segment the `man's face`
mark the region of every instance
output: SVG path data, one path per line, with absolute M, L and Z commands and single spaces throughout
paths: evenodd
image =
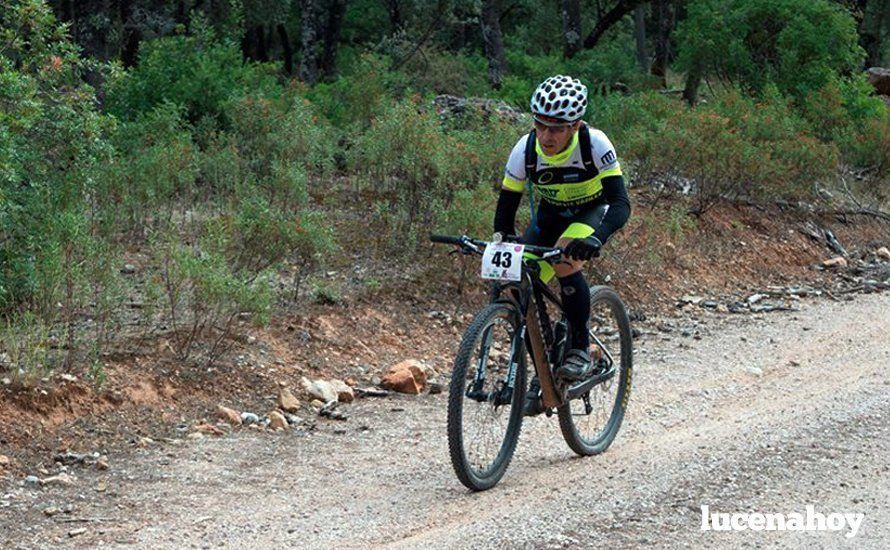
M 545 155 L 550 156 L 557 154 L 566 149 L 574 135 L 580 126 L 580 120 L 573 123 L 566 123 L 550 117 L 536 115 L 534 124 L 537 140 L 541 148 Z

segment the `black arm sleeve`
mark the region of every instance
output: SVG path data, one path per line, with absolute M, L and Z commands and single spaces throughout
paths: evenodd
M 603 244 L 616 231 L 624 226 L 630 215 L 631 209 L 630 203 L 623 176 L 622 175 L 605 177 L 602 181 L 604 195 L 609 205 L 608 210 L 594 234 Z
M 494 231 L 502 233 L 504 235 L 511 235 L 515 233 L 515 215 L 522 198 L 522 193 L 501 189 L 497 204 L 494 221 Z

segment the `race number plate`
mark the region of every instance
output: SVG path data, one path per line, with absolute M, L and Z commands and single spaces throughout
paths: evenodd
M 516 243 L 501 243 L 490 243 L 486 248 L 482 257 L 482 261 L 481 278 L 488 279 L 506 281 L 521 281 L 522 254 L 523 255 L 524 246 Z

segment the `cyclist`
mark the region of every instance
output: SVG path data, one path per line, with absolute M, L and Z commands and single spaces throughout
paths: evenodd
M 590 292 L 582 271 L 586 261 L 597 256 L 610 235 L 624 225 L 630 214 L 630 203 L 622 174 L 613 145 L 602 131 L 587 126 L 581 119 L 587 108 L 587 88 L 578 80 L 568 76 L 556 75 L 543 81 L 534 92 L 530 102 L 535 128 L 518 141 L 509 156 L 495 214 L 494 231 L 507 239 L 515 233 L 515 215 L 525 187 L 542 197 L 529 227 L 519 240 L 530 245 L 562 247 L 565 252 L 564 261 L 552 266 L 542 262 L 542 277 L 548 280 L 555 274 L 560 282 L 563 305 L 571 332 L 571 348 L 555 373 L 565 380 L 582 380 L 594 372 L 589 352 L 588 320 L 590 305 Z M 525 413 L 531 415 L 542 412 L 539 396 L 539 382 L 534 377 L 526 398 Z

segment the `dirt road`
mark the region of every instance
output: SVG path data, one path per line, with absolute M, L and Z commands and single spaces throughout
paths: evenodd
M 889 548 L 890 536 L 890 294 L 858 296 L 847 302 L 805 302 L 799 311 L 755 316 L 713 316 L 706 322 L 701 341 L 675 334 L 650 334 L 636 341 L 634 389 L 623 428 L 612 448 L 600 457 L 577 459 L 560 438 L 556 420 L 540 417 L 527 420 L 514 461 L 500 485 L 486 493 L 471 494 L 458 483 L 448 461 L 445 433 L 445 395 L 362 400 L 349 408 L 348 422 L 324 422 L 313 434 L 259 434 L 246 429 L 221 438 L 164 443 L 112 459 L 109 472 L 82 471 L 75 487 L 31 489 L 15 483 L 0 487 L 0 546 L 16 548 L 83 546 L 290 548 L 305 547 L 599 547 L 804 547 Z M 846 532 L 702 531 L 701 505 L 717 512 L 802 513 L 808 504 L 823 513 L 858 512 L 865 517 L 854 538 Z M 74 505 L 72 513 L 46 517 L 45 507 Z

